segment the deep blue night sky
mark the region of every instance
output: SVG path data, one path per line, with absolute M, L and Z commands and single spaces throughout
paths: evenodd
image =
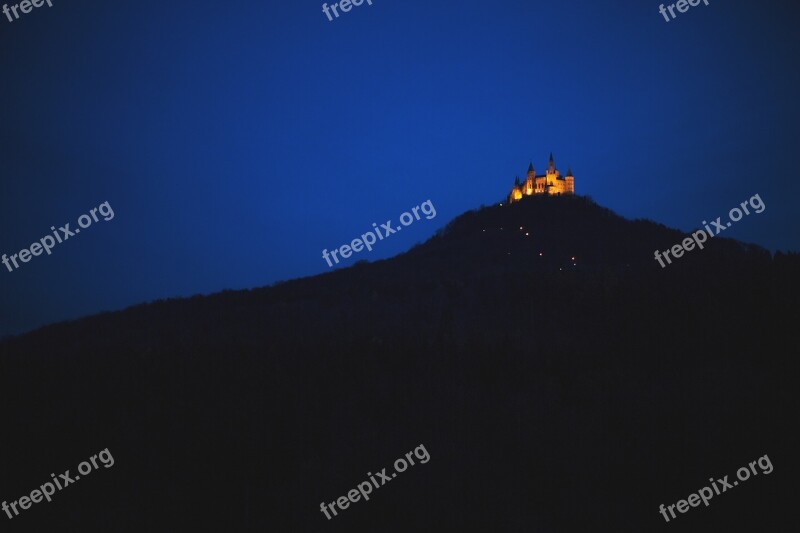
M 746 217 L 724 235 L 778 249 L 800 250 L 800 218 L 797 213 L 800 124 L 797 1 L 709 1 L 665 23 L 655 1 L 481 1 L 437 2 L 373 0 L 329 23 L 317 0 L 255 2 L 161 1 L 70 2 L 55 0 L 12 23 L 0 18 L 0 114 L 0 254 L 14 254 L 59 227 L 107 200 L 116 214 L 10 273 L 0 265 L 0 335 L 23 332 L 41 325 L 156 299 L 253 287 L 330 270 L 321 257 L 322 248 L 333 249 L 430 198 L 438 217 L 418 222 L 344 264 L 389 257 L 423 241 L 460 212 L 503 200 L 517 174 L 523 176 L 530 160 L 542 171 L 552 150 L 562 174 L 571 165 L 579 192 L 629 218 L 645 217 L 688 231 L 759 193 L 767 207 L 763 214 Z

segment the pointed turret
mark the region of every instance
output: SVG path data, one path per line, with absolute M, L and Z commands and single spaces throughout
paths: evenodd
M 574 194 L 575 190 L 574 189 L 574 177 L 570 167 L 568 170 L 565 181 L 566 186 L 564 192 L 566 194 Z
M 515 186 L 519 186 L 520 184 L 519 178 L 517 175 L 515 178 L 515 182 L 514 184 Z
M 548 172 L 552 173 L 553 172 L 555 171 L 554 158 L 552 152 L 550 154 L 548 168 Z
M 531 161 L 529 164 L 529 167 L 527 171 L 528 173 L 533 172 L 534 172 L 534 168 Z

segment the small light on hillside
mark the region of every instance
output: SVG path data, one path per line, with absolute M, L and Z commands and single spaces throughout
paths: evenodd
M 529 232 L 526 232 L 525 235 L 528 236 L 529 236 Z

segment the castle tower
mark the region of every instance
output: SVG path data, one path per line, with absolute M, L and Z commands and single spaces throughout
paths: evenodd
M 554 154 L 550 153 L 549 164 L 546 173 L 545 190 L 545 194 L 553 194 L 557 192 L 559 188 L 559 184 L 557 181 L 559 178 L 559 173 L 555 166 L 553 155 Z
M 529 196 L 534 194 L 535 186 L 535 171 L 531 161 L 529 164 L 524 190 L 524 194 Z
M 568 194 L 574 194 L 574 177 L 571 170 L 571 166 L 567 171 L 566 180 L 566 189 L 565 193 Z
M 522 191 L 522 186 L 518 176 L 516 176 L 514 185 L 508 197 L 508 202 L 509 204 L 521 199 L 523 194 Z
M 551 152 L 549 162 L 547 170 L 546 175 L 548 179 L 548 184 L 550 184 L 550 180 L 558 178 L 560 173 L 556 168 L 554 161 L 553 155 Z

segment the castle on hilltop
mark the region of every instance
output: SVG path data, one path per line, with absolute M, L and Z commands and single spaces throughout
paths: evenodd
M 524 196 L 539 195 L 570 195 L 574 194 L 574 178 L 570 168 L 567 172 L 566 176 L 561 176 L 559 171 L 555 167 L 553 156 L 551 152 L 547 170 L 544 175 L 536 175 L 534 168 L 531 161 L 528 169 L 526 179 L 524 183 L 520 183 L 519 177 L 516 177 L 514 185 L 508 197 L 508 202 L 512 203 L 519 200 Z

